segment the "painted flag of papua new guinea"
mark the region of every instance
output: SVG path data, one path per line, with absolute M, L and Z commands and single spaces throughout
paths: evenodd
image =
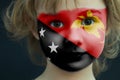
M 66 39 L 71 42 L 76 46 L 86 51 L 87 53 L 96 58 L 98 58 L 102 52 L 104 45 L 105 38 L 106 22 L 106 9 L 102 9 L 98 10 L 94 9 L 81 9 L 77 8 L 79 9 L 69 10 L 65 10 L 61 11 L 56 14 L 50 14 L 42 13 L 38 16 L 38 20 L 48 26 L 46 27 L 56 32 L 56 34 L 60 35 Z M 56 22 L 58 23 L 53 23 Z

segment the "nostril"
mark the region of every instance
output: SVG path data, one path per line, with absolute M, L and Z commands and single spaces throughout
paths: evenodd
M 77 44 L 78 46 L 82 44 L 81 42 L 76 42 L 76 46 Z
M 76 47 L 75 45 L 73 49 L 76 50 L 78 50 L 76 49 L 80 47 L 79 46 L 83 43 L 79 42 L 77 42 L 75 43 Z

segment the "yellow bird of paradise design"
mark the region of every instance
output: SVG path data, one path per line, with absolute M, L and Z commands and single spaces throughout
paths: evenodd
M 99 38 L 100 38 L 100 36 L 99 29 L 101 31 L 105 31 L 105 29 L 104 25 L 101 20 L 100 20 L 98 16 L 94 16 L 92 12 L 90 11 L 92 10 L 88 10 L 86 14 L 86 17 L 84 16 L 79 16 L 78 19 L 74 21 L 71 28 L 82 28 L 87 32 L 90 34 L 91 34 Z M 90 25 L 84 25 L 83 26 L 82 21 L 86 19 L 86 18 L 90 19 L 94 20 L 94 23 Z

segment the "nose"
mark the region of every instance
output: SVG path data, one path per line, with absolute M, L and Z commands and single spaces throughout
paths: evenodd
M 64 39 L 64 44 L 63 44 L 67 52 L 68 49 L 68 53 L 69 51 L 72 51 L 72 52 L 81 52 L 81 53 L 84 53 L 86 51 L 81 48 L 80 46 L 83 46 L 83 39 L 82 39 L 82 36 L 79 34 L 75 32 L 72 32 L 69 34 L 68 39 Z M 68 40 L 69 39 L 69 40 Z
M 76 29 L 71 29 L 68 36 L 68 39 L 73 42 L 73 43 L 77 45 L 81 45 L 83 41 L 83 40 L 80 30 Z

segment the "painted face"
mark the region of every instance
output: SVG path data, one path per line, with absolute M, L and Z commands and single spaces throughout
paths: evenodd
M 59 12 L 59 13 L 52 15 L 54 14 L 49 14 L 41 13 L 38 17 L 38 31 L 40 38 L 40 44 L 47 58 L 49 58 L 51 62 L 60 68 L 67 71 L 77 71 L 84 68 L 90 64 L 93 60 L 99 57 L 102 52 L 104 45 L 105 38 L 106 22 L 106 9 L 98 9 L 100 10 L 91 9 L 79 8 L 77 9 L 69 10 L 65 10 Z

